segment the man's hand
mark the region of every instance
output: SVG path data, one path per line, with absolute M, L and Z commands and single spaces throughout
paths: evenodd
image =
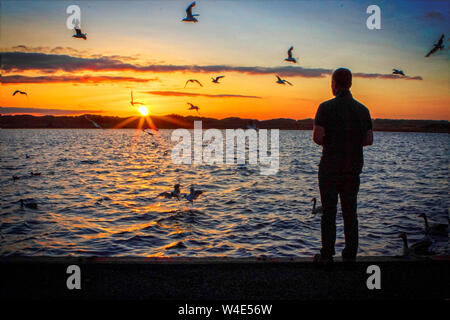
M 313 140 L 316 144 L 321 145 L 323 145 L 324 141 L 325 132 L 325 128 L 321 126 L 314 124 L 313 129 Z

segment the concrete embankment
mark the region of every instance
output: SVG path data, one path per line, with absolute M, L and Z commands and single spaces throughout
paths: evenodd
M 449 271 L 450 261 L 448 256 L 429 259 L 411 259 L 396 257 L 361 257 L 354 266 L 347 266 L 337 259 L 332 269 L 328 270 L 315 266 L 310 259 L 296 258 L 263 259 L 257 258 L 236 259 L 231 258 L 131 258 L 21 257 L 0 257 L 0 299 L 139 299 L 192 301 L 197 300 L 296 300 L 323 299 L 449 299 Z M 71 265 L 79 266 L 81 290 L 67 288 L 67 280 L 74 272 L 67 273 L 67 268 Z M 379 266 L 379 285 L 382 289 L 369 289 L 367 285 L 368 278 L 374 275 L 373 271 L 367 272 L 370 265 Z M 369 282 L 374 283 L 374 277 Z

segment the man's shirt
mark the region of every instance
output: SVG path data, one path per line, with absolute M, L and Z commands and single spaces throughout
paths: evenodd
M 369 110 L 363 105 L 354 99 L 349 90 L 339 91 L 335 98 L 322 103 L 318 108 L 315 119 L 315 125 L 321 126 L 325 129 L 325 133 L 322 156 L 319 167 L 319 174 L 357 174 L 361 173 L 363 165 L 363 143 L 366 137 L 368 130 L 372 130 L 372 123 Z

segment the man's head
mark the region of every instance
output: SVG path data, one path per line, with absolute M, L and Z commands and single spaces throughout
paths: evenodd
M 351 87 L 352 83 L 352 74 L 350 70 L 345 68 L 339 68 L 333 72 L 332 79 L 332 91 L 335 96 L 340 90 L 347 90 Z

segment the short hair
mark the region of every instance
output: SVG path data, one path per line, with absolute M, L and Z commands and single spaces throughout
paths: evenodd
M 352 83 L 352 74 L 350 70 L 345 68 L 339 68 L 334 71 L 332 76 L 332 80 L 334 80 L 336 84 L 339 88 L 343 88 L 347 89 L 351 87 Z

